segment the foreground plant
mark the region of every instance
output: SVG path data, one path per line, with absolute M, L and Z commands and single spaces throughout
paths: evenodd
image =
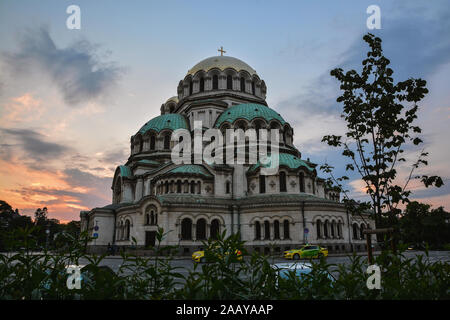
M 185 270 L 172 266 L 173 253 L 178 247 L 161 247 L 160 244 L 165 234 L 162 229 L 158 229 L 157 246 L 150 248 L 154 257 L 143 257 L 126 251 L 121 254 L 122 264 L 116 272 L 101 264 L 106 256 L 85 254 L 84 245 L 89 239 L 85 233 L 79 238 L 67 237 L 64 249 L 48 252 L 32 253 L 36 246 L 32 229 L 23 229 L 11 234 L 11 240 L 22 249 L 14 253 L 0 255 L 0 299 L 27 299 L 217 299 L 255 300 L 260 299 L 441 299 L 450 299 L 450 265 L 446 262 L 431 262 L 428 257 L 428 252 L 415 258 L 406 258 L 403 252 L 404 246 L 397 255 L 387 250 L 374 259 L 381 270 L 381 290 L 371 290 L 367 288 L 367 261 L 365 257 L 354 255 L 350 257 L 350 263 L 337 265 L 328 264 L 325 258 L 307 261 L 311 264 L 311 272 L 300 276 L 290 270 L 285 277 L 280 277 L 280 271 L 273 267 L 268 257 L 254 253 L 249 257 L 238 234 L 227 236 L 225 232 L 216 239 L 204 242 L 206 262 L 194 266 L 194 270 Z M 81 270 L 81 289 L 68 289 L 66 266 L 74 264 L 86 264 Z M 244 259 L 239 258 L 238 251 L 242 252 Z

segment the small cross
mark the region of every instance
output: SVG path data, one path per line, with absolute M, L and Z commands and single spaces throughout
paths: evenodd
M 226 53 L 225 49 L 224 51 L 222 45 L 220 49 L 217 50 L 220 52 L 221 52 L 221 56 L 223 56 L 223 53 Z

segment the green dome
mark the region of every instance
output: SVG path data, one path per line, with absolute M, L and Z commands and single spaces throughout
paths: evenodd
M 165 114 L 154 118 L 147 122 L 139 131 L 139 133 L 144 134 L 149 130 L 153 130 L 158 133 L 163 130 L 166 129 L 174 130 L 179 129 L 189 129 L 189 127 L 185 117 L 179 114 Z
M 192 164 L 188 164 L 186 165 L 182 165 L 175 168 L 169 171 L 168 170 L 168 174 L 185 174 L 198 175 L 203 176 L 207 178 L 211 178 L 213 177 L 203 166 L 199 165 Z
M 161 164 L 157 161 L 153 160 L 143 159 L 144 160 L 139 160 L 136 162 L 140 163 L 152 165 L 159 165 Z
M 310 167 L 307 163 L 296 156 L 291 154 L 283 153 L 279 153 L 279 166 L 285 166 L 290 168 L 291 169 L 296 169 L 300 167 L 304 167 L 308 170 L 312 172 L 314 169 Z M 258 163 L 255 164 L 248 169 L 247 173 L 252 173 L 256 171 L 260 166 L 261 168 L 261 164 L 258 160 Z M 263 167 L 268 167 L 271 165 L 266 165 Z
M 286 123 L 279 113 L 272 109 L 266 106 L 258 104 L 249 103 L 247 104 L 242 104 L 230 107 L 221 114 L 218 118 L 214 127 L 218 128 L 225 122 L 233 123 L 236 120 L 242 118 L 251 121 L 256 118 L 262 118 L 269 122 L 274 119 L 279 121 L 283 125 Z

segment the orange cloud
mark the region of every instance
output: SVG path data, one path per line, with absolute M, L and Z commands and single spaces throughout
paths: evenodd
M 90 189 L 83 187 L 72 187 L 64 180 L 65 175 L 59 171 L 53 172 L 42 170 L 36 170 L 28 167 L 16 161 L 8 162 L 0 159 L 0 199 L 7 201 L 13 208 L 18 208 L 21 213 L 32 215 L 37 208 L 41 208 L 46 205 L 49 210 L 49 216 L 64 221 L 79 220 L 79 210 L 88 210 L 89 208 L 80 203 L 79 199 L 73 196 L 62 194 L 55 194 L 54 191 L 65 191 L 79 193 L 88 193 Z
M 41 99 L 36 99 L 29 93 L 25 93 L 24 95 L 10 99 L 10 102 L 4 105 L 2 109 L 3 110 L 2 115 L 0 119 L 0 125 L 5 126 L 9 126 L 12 124 L 16 124 L 20 122 L 27 122 L 39 119 L 44 112 L 44 108 Z

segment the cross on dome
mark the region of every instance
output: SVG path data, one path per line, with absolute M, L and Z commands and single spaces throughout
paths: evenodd
M 223 56 L 223 53 L 227 53 L 225 52 L 227 51 L 223 50 L 223 46 L 221 46 L 219 50 L 218 48 L 218 51 L 221 52 L 221 56 Z

